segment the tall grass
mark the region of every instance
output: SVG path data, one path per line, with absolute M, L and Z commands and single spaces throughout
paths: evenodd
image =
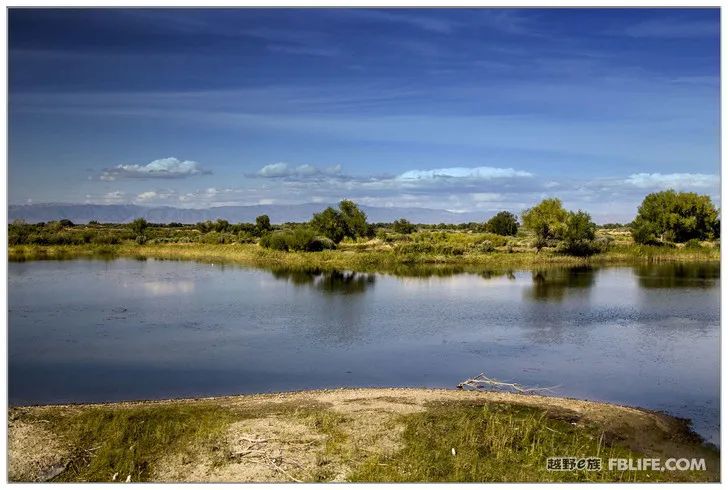
M 667 481 L 701 479 L 699 474 L 686 474 L 624 471 L 608 471 L 606 462 L 609 457 L 636 458 L 640 456 L 626 448 L 605 443 L 605 435 L 596 427 L 583 427 L 572 424 L 569 414 L 551 414 L 541 409 L 507 404 L 460 403 L 433 406 L 424 412 L 406 416 L 401 449 L 390 455 L 377 455 L 368 459 L 350 478 L 355 481 L 380 482 L 541 482 L 564 481 Z M 603 471 L 549 471 L 546 467 L 547 457 L 600 457 L 603 461 Z
M 153 473 L 156 465 L 165 456 L 176 451 L 188 450 L 199 444 L 211 444 L 222 432 L 232 419 L 232 411 L 206 404 L 161 404 L 157 405 L 114 408 L 101 406 L 80 411 L 69 416 L 48 414 L 44 417 L 59 432 L 59 436 L 75 450 L 67 469 L 57 477 L 57 481 L 111 481 L 115 473 L 118 480 L 124 481 L 127 477 L 136 482 L 149 480 Z

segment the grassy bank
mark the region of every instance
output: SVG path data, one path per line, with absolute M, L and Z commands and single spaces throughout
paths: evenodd
M 719 476 L 719 454 L 701 443 L 684 422 L 665 415 L 615 405 L 547 397 L 421 389 L 353 389 L 176 401 L 10 408 L 9 418 L 9 475 L 15 481 L 399 481 L 716 481 Z M 608 470 L 608 457 L 706 458 L 706 471 L 670 472 Z M 602 457 L 602 471 L 546 471 L 547 456 Z
M 720 261 L 720 253 L 717 247 L 704 247 L 696 249 L 630 245 L 616 245 L 607 252 L 589 257 L 573 257 L 550 249 L 537 252 L 533 250 L 511 251 L 469 252 L 458 255 L 427 253 L 402 253 L 377 243 L 355 244 L 344 244 L 336 250 L 317 252 L 288 252 L 266 249 L 254 244 L 239 244 L 163 243 L 147 245 L 140 245 L 130 242 L 114 245 L 21 245 L 9 247 L 9 259 L 14 261 L 86 258 L 104 258 L 127 257 L 236 263 L 260 267 L 287 267 L 296 269 L 349 270 L 365 272 L 391 272 L 415 270 L 419 267 L 431 269 L 440 267 L 468 270 L 479 270 L 513 268 L 529 268 L 552 265 L 574 266 L 585 265 L 633 264 L 667 262 Z

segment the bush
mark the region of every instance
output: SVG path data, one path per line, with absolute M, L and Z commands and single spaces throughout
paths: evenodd
M 312 252 L 332 249 L 336 248 L 336 244 L 331 240 L 325 237 L 317 236 L 315 232 L 311 228 L 304 226 L 299 226 L 291 230 L 286 230 L 278 231 L 264 235 L 260 240 L 259 244 L 264 247 L 275 250 L 286 251 L 301 251 Z
M 313 239 L 309 244 L 308 251 L 316 251 L 331 250 L 336 249 L 336 244 L 331 240 L 325 237 L 320 237 L 318 236 L 313 238 Z
M 269 217 L 268 215 L 261 215 L 256 218 L 256 227 L 259 233 L 264 233 L 272 229 Z
M 695 238 L 688 240 L 685 244 L 685 248 L 692 249 L 701 249 L 702 247 L 701 241 L 696 238 Z
M 655 245 L 659 244 L 658 233 L 657 227 L 655 224 L 645 221 L 634 222 L 631 228 L 631 233 L 635 243 L 647 245 Z
M 239 243 L 253 243 L 255 242 L 255 238 L 253 234 L 247 231 L 242 231 L 237 234 L 237 239 Z
M 588 256 L 599 252 L 599 248 L 594 241 L 596 229 L 596 224 L 592 222 L 590 215 L 584 211 L 568 212 L 568 218 L 566 222 L 566 227 L 563 233 L 564 240 L 563 249 L 567 254 L 578 256 Z
M 106 233 L 104 234 L 97 234 L 93 237 L 91 241 L 93 244 L 104 245 L 112 245 L 119 244 L 121 240 L 117 236 L 110 234 Z
M 668 190 L 647 195 L 638 209 L 638 213 L 632 225 L 632 232 L 635 242 L 643 244 L 674 241 L 680 243 L 693 239 L 705 240 L 715 237 L 719 229 L 719 222 L 718 213 L 709 196 L 686 192 L 677 192 L 673 190 Z
M 342 200 L 339 204 L 339 210 L 329 207 L 319 213 L 315 213 L 310 221 L 310 225 L 315 231 L 336 243 L 338 243 L 345 238 L 371 237 L 375 230 L 366 223 L 366 214 L 358 208 L 356 204 L 349 200 Z
M 525 211 L 522 215 L 524 226 L 533 231 L 540 240 L 538 243 L 543 243 L 543 240 L 554 239 L 559 239 L 562 237 L 566 227 L 565 223 L 569 216 L 568 212 L 564 209 L 560 200 L 556 198 L 549 198 L 542 201 L 537 205 Z
M 314 215 L 310 223 L 313 228 L 320 234 L 325 236 L 334 242 L 338 243 L 350 234 L 346 222 L 341 213 L 331 207 L 329 207 L 323 211 Z
M 483 240 L 483 241 L 479 243 L 476 247 L 476 251 L 483 253 L 487 253 L 491 252 L 495 250 L 495 246 L 493 244 L 490 240 Z
M 463 255 L 466 251 L 466 247 L 461 244 L 439 243 L 431 243 L 423 241 L 415 241 L 417 242 L 405 243 L 401 243 L 395 246 L 394 251 L 398 254 L 420 254 L 443 255 Z
M 404 234 L 410 234 L 416 231 L 416 226 L 411 223 L 407 220 L 403 218 L 393 221 L 393 231 L 397 233 Z
M 300 226 L 285 234 L 286 241 L 290 250 L 299 251 L 309 251 L 311 244 L 316 236 L 315 232 L 311 228 Z
M 130 223 L 129 226 L 132 231 L 135 235 L 143 235 L 148 226 L 148 222 L 143 218 L 137 218 Z
M 263 247 L 281 251 L 288 251 L 288 244 L 286 238 L 286 232 L 276 231 L 278 232 L 268 233 L 263 235 L 258 243 Z
M 485 225 L 485 229 L 489 232 L 504 236 L 515 236 L 518 231 L 518 224 L 517 217 L 512 213 L 505 211 L 501 211 L 492 217 Z

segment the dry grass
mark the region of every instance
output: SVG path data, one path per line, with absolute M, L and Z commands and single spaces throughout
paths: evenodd
M 531 268 L 553 265 L 570 266 L 651 263 L 659 262 L 720 261 L 720 252 L 717 247 L 707 246 L 697 249 L 642 246 L 626 243 L 620 238 L 608 252 L 585 258 L 565 255 L 552 250 L 543 250 L 537 254 L 533 249 L 522 247 L 501 247 L 489 252 L 470 251 L 457 255 L 442 253 L 399 253 L 389 244 L 376 239 L 368 242 L 342 244 L 337 250 L 317 252 L 285 252 L 266 249 L 254 244 L 217 244 L 183 243 L 140 245 L 128 242 L 117 245 L 96 246 L 90 245 L 71 245 L 49 246 L 25 245 L 9 247 L 9 259 L 17 261 L 30 260 L 49 260 L 83 258 L 96 258 L 109 259 L 117 257 L 127 257 L 235 263 L 266 268 L 282 267 L 305 270 L 350 270 L 364 272 L 389 272 L 405 275 L 418 275 L 429 270 L 434 271 L 438 268 L 459 268 L 463 271 L 476 272 L 484 269 Z M 451 233 L 467 237 L 466 233 Z
M 132 481 L 445 481 L 548 481 L 552 480 L 649 481 L 717 481 L 719 457 L 716 451 L 703 447 L 682 421 L 660 414 L 615 405 L 549 397 L 423 389 L 344 389 L 323 391 L 229 397 L 213 399 L 69 406 L 19 407 L 10 410 L 10 479 L 23 481 L 44 480 L 58 464 L 67 469 L 54 478 L 61 481 L 98 481 L 125 480 L 129 474 Z M 708 472 L 692 473 L 607 472 L 586 474 L 582 472 L 546 473 L 544 457 L 568 454 L 593 456 L 596 450 L 605 458 L 608 454 L 659 457 L 706 457 Z M 42 439 L 44 452 L 34 449 Z

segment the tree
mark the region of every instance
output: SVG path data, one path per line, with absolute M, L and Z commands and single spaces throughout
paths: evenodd
M 568 212 L 564 209 L 561 201 L 557 198 L 549 198 L 543 200 L 537 205 L 523 212 L 522 217 L 524 226 L 534 232 L 537 237 L 537 246 L 549 239 L 558 239 L 562 237 L 566 227 L 566 221 L 568 217 Z
M 715 237 L 719 220 L 718 213 L 709 196 L 686 192 L 677 192 L 673 190 L 668 190 L 647 195 L 638 209 L 638 214 L 631 226 L 632 235 L 635 242 L 643 244 L 666 242 L 685 242 L 691 239 L 705 240 Z
M 270 219 L 268 215 L 264 214 L 256 217 L 256 226 L 260 233 L 270 231 L 272 227 L 271 226 Z
M 564 245 L 564 249 L 568 254 L 580 256 L 591 255 L 597 252 L 598 248 L 594 242 L 597 226 L 591 219 L 589 214 L 581 210 L 576 212 L 569 212 L 566 223 L 566 227 L 563 233 Z
M 129 226 L 133 232 L 137 235 L 143 235 L 148 226 L 148 222 L 143 218 L 137 218 L 131 222 Z
M 330 207 L 319 213 L 314 214 L 310 224 L 314 229 L 336 243 L 338 243 L 346 237 L 354 238 L 367 236 L 371 233 L 371 229 L 366 221 L 366 214 L 360 210 L 354 202 L 349 200 L 342 200 L 339 205 L 339 210 Z
M 485 226 L 487 231 L 496 234 L 506 236 L 516 236 L 518 229 L 518 224 L 517 217 L 512 213 L 505 211 L 501 211 L 488 220 Z
M 221 219 L 219 219 L 214 223 L 213 228 L 216 232 L 222 233 L 223 232 L 228 231 L 231 225 L 230 224 L 227 220 Z
M 367 236 L 368 227 L 367 226 L 367 217 L 365 213 L 359 209 L 356 203 L 350 200 L 342 200 L 339 204 L 339 209 L 343 219 L 347 227 L 347 233 L 346 235 L 352 238 Z
M 331 240 L 335 243 L 339 243 L 348 233 L 347 223 L 341 213 L 332 207 L 328 207 L 324 211 L 314 214 L 310 224 L 315 230 Z
M 406 234 L 410 234 L 416 231 L 416 226 L 411 223 L 407 220 L 403 218 L 393 221 L 393 230 L 397 233 Z

